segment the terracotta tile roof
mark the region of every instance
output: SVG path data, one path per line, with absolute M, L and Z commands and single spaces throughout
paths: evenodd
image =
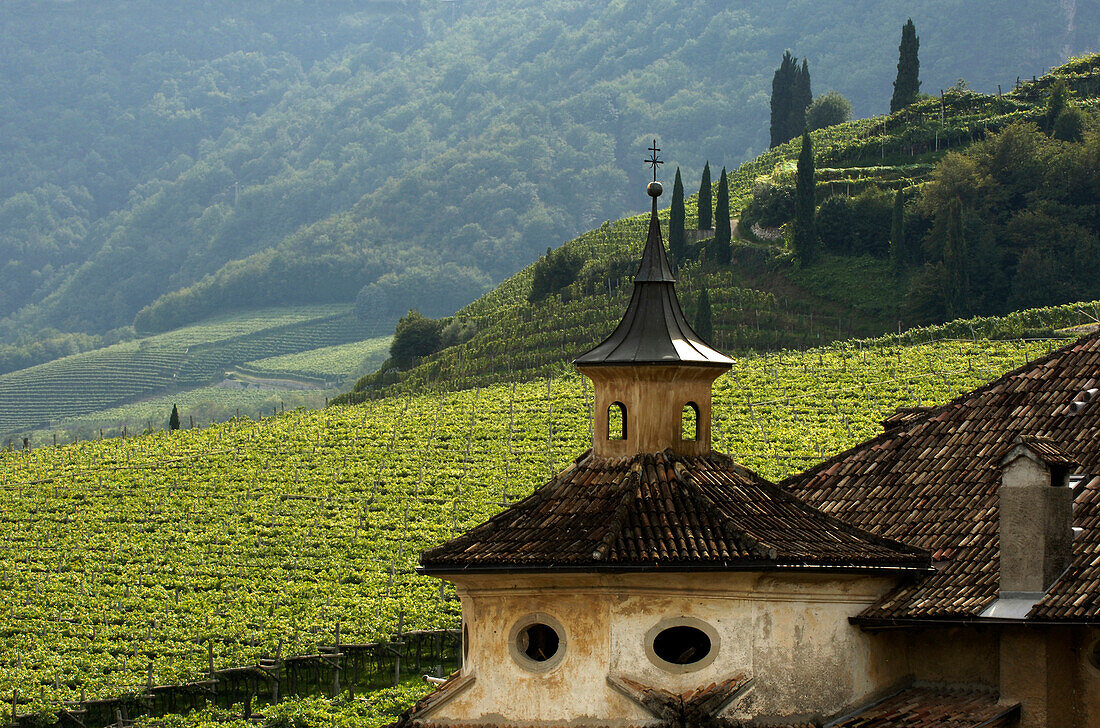
M 685 569 L 810 568 L 883 568 L 926 569 L 929 554 L 867 533 L 822 514 L 721 454 L 687 458 L 668 452 L 607 459 L 587 453 L 535 493 L 458 538 L 422 553 L 420 570 L 429 574 L 482 569 L 602 569 L 677 568 Z
M 720 713 L 753 681 L 741 672 L 729 678 L 677 694 L 661 688 L 649 686 L 627 677 L 609 676 L 607 682 L 651 713 L 655 717 L 676 725 L 700 726 L 718 720 Z
M 825 724 L 825 728 L 1008 728 L 1017 724 L 1018 705 L 1005 706 L 998 704 L 997 695 L 990 692 L 961 688 L 911 687 L 870 705 L 853 715 Z
M 999 462 L 1021 435 L 1058 461 L 1081 463 L 1076 472 L 1100 475 L 1100 396 L 1084 403 L 1083 394 L 1100 383 L 1100 335 L 1094 334 L 1016 370 L 913 421 L 870 440 L 782 483 L 805 501 L 860 528 L 928 550 L 938 571 L 897 589 L 862 614 L 865 619 L 975 618 L 996 599 L 999 579 L 998 517 Z M 1029 616 L 1034 619 L 1100 620 L 1100 479 L 1095 477 L 1075 489 L 1074 525 L 1081 529 L 1074 542 L 1073 564 Z

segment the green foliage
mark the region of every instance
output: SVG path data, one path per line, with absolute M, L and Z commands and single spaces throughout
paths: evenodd
M 909 251 L 906 244 L 905 223 L 905 200 L 902 190 L 898 189 L 895 194 L 891 215 L 890 242 L 890 259 L 896 275 L 900 275 L 910 261 Z
M 159 718 L 138 718 L 134 728 L 382 728 L 394 722 L 398 716 L 432 689 L 421 677 L 405 679 L 399 685 L 375 690 L 353 698 L 349 693 L 330 699 L 317 696 L 285 698 L 274 704 L 253 706 L 254 714 L 249 720 L 244 718 L 245 706 L 239 703 L 227 709 L 213 705 L 183 714 L 172 714 Z
M 554 251 L 548 248 L 545 255 L 538 260 L 532 267 L 531 289 L 528 295 L 528 302 L 533 303 L 539 302 L 554 294 L 559 293 L 575 281 L 580 270 L 582 262 L 571 250 L 564 247 Z
M 722 265 L 729 265 L 731 258 L 731 221 L 729 202 L 729 185 L 725 168 L 723 167 L 720 177 L 715 210 L 715 237 L 714 241 L 717 248 L 717 262 Z
M 815 200 L 814 161 L 812 141 L 808 133 L 803 133 L 801 151 L 798 158 L 794 205 L 795 210 L 794 225 L 792 236 L 792 247 L 799 260 L 806 264 L 811 264 L 817 259 L 819 243 L 815 222 Z
M 711 174 L 708 160 L 705 164 L 702 172 L 700 186 L 697 198 L 697 228 L 700 230 L 708 230 L 713 228 L 712 207 L 712 197 Z
M 814 223 L 823 248 L 830 252 L 852 256 L 870 255 L 882 258 L 889 256 L 892 212 L 892 199 L 889 193 L 874 187 L 870 187 L 853 197 L 836 195 L 825 199 L 816 213 Z
M 929 181 L 921 188 L 919 206 L 932 221 L 924 242 L 929 267 L 943 263 L 943 275 L 930 268 L 919 284 L 926 294 L 937 285 L 943 286 L 944 315 L 1000 314 L 1015 307 L 1082 300 L 1100 294 L 1096 273 L 1100 271 L 1094 255 L 1100 235 L 1100 226 L 1092 212 L 1100 183 L 1096 161 L 1100 156 L 1100 134 L 1086 132 L 1079 143 L 1053 140 L 1032 123 L 1016 123 L 989 137 L 963 153 L 947 155 L 937 166 Z M 940 312 L 913 301 L 914 308 L 924 308 L 926 321 Z M 927 302 L 931 296 L 922 293 L 921 301 Z
M 1052 137 L 1061 141 L 1078 142 L 1082 141 L 1090 118 L 1087 112 L 1077 107 L 1069 107 L 1059 113 L 1052 126 Z
M 172 411 L 168 421 L 168 426 L 169 430 L 178 430 L 180 427 L 180 419 L 177 407 L 175 403 L 173 403 Z
M 1053 84 L 1050 89 L 1046 107 L 1045 122 L 1044 126 L 1048 130 L 1052 130 L 1058 117 L 1062 114 L 1066 107 L 1069 95 L 1068 84 L 1064 78 L 1059 78 Z
M 398 367 L 407 368 L 416 360 L 435 352 L 440 348 L 442 327 L 439 321 L 425 317 L 415 310 L 410 310 L 397 324 L 390 348 L 391 359 Z
M 893 85 L 893 93 L 890 104 L 890 112 L 894 113 L 914 102 L 918 97 L 921 83 L 919 79 L 919 42 L 912 19 L 910 17 L 902 29 L 902 35 L 899 47 L 899 60 L 897 66 L 897 77 Z
M 679 166 L 677 167 L 675 177 L 669 216 L 668 250 L 677 264 L 684 259 L 686 250 L 685 245 L 685 225 L 684 192 Z
M 814 99 L 806 109 L 806 130 L 815 131 L 826 127 L 844 123 L 851 119 L 852 109 L 850 102 L 842 95 L 835 91 L 830 91 L 825 94 Z
M 436 317 L 448 315 L 490 289 L 489 277 L 476 268 L 447 263 L 440 265 L 417 265 L 385 274 L 359 291 L 355 299 L 356 313 L 360 320 L 365 322 L 394 321 L 407 311 L 407 302 L 411 291 L 418 291 L 417 296 L 426 315 Z

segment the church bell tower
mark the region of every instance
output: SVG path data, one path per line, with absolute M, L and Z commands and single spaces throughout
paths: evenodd
M 657 149 L 654 143 L 649 163 L 654 167 L 654 179 L 646 189 L 652 201 L 649 228 L 641 263 L 635 276 L 632 299 L 620 324 L 606 340 L 574 361 L 575 368 L 594 382 L 593 454 L 602 457 L 617 457 L 670 450 L 681 455 L 705 455 L 711 452 L 711 389 L 713 381 L 731 368 L 733 361 L 707 344 L 687 323 L 675 291 L 676 280 L 666 257 L 657 212 L 657 200 L 664 188 L 656 181 Z

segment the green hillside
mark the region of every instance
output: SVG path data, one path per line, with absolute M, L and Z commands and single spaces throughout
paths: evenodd
M 714 241 L 690 242 L 679 266 L 679 295 L 690 320 L 694 320 L 699 291 L 707 289 L 713 311 L 714 344 L 731 351 L 803 348 L 972 315 L 997 316 L 1016 309 L 1100 298 L 1100 226 L 1093 210 L 1100 188 L 1100 54 L 1074 60 L 1009 93 L 986 95 L 959 86 L 936 98 L 926 98 L 890 116 L 859 120 L 813 132 L 818 228 L 824 249 L 815 263 L 799 262 L 781 237 L 773 243 L 750 232 L 750 221 L 781 226 L 793 216 L 794 161 L 801 146 L 796 139 L 734 169 L 729 176 L 731 214 L 741 219 L 729 264 L 719 262 Z M 452 317 L 474 333 L 468 341 L 439 350 L 408 371 L 391 370 L 359 381 L 350 401 L 395 384 L 415 389 L 426 385 L 467 386 L 549 373 L 611 332 L 630 298 L 630 283 L 645 236 L 647 215 L 606 223 L 565 244 L 559 253 L 577 261 L 575 279 L 542 301 L 529 301 L 535 265 L 526 268 Z M 1069 113 L 1082 121 L 1078 137 L 1065 140 L 1039 126 L 1046 125 L 1052 91 L 1057 83 L 1067 84 Z M 966 254 L 952 254 L 947 241 L 951 200 L 962 198 L 960 230 Z M 899 190 L 904 202 L 904 232 L 899 247 L 890 242 L 894 196 Z M 1042 330 L 1078 322 L 1070 307 L 1050 321 L 1035 318 L 1026 325 Z M 697 201 L 693 195 L 686 203 L 687 228 L 695 227 Z M 967 283 L 949 296 L 952 275 Z M 660 211 L 667 236 L 668 209 Z
M 333 304 L 272 309 L 216 318 L 204 323 L 63 358 L 0 376 L 0 433 L 17 434 L 143 400 L 157 395 L 187 391 L 221 380 L 232 367 L 260 359 L 258 376 L 299 381 L 313 387 L 346 379 L 335 372 L 328 380 L 323 372 L 334 355 L 327 347 L 368 338 L 373 331 L 352 314 L 348 305 Z M 127 422 L 132 427 L 149 419 L 160 423 L 176 399 L 167 398 L 169 408 L 148 418 L 131 419 L 116 411 L 95 420 L 112 427 Z M 352 365 L 354 355 L 335 358 L 346 365 L 349 375 L 384 343 L 361 343 L 354 345 L 364 356 Z M 272 355 L 299 354 L 321 349 L 320 353 L 303 355 L 280 370 L 269 363 Z M 314 356 L 319 380 L 299 370 Z
M 151 678 L 160 685 L 203 675 L 211 648 L 217 668 L 252 662 L 282 641 L 287 654 L 313 653 L 318 643 L 331 643 L 337 620 L 346 641 L 366 641 L 393 632 L 400 612 L 407 629 L 453 624 L 459 606 L 436 581 L 414 575 L 416 552 L 473 525 L 539 484 L 587 448 L 591 388 L 576 374 L 453 392 L 399 395 L 356 406 L 294 411 L 257 422 L 245 418 L 211 427 L 0 454 L 0 695 L 20 694 L 20 712 L 45 709 L 85 692 L 90 697 L 137 690 Z M 898 407 L 937 404 L 1050 350 L 1058 341 L 978 340 L 924 343 L 874 342 L 742 359 L 715 387 L 715 446 L 771 478 L 780 479 L 879 431 L 878 421 Z
M 961 0 L 918 0 L 905 8 L 864 0 L 833 6 L 795 2 L 752 4 L 683 0 L 661 5 L 557 0 L 326 2 L 247 0 L 231 3 L 118 2 L 12 0 L 0 30 L 0 104 L 5 142 L 0 151 L 0 331 L 7 343 L 47 332 L 100 333 L 135 324 L 143 331 L 162 331 L 231 311 L 278 305 L 353 301 L 364 288 L 367 314 L 390 323 L 412 305 L 433 316 L 450 313 L 570 235 L 638 209 L 642 139 L 658 138 L 694 180 L 706 159 L 732 166 L 766 148 L 770 78 L 785 48 L 808 60 L 816 93 L 838 89 L 862 117 L 887 108 L 901 25 L 911 13 L 921 37 L 923 90 L 934 92 L 962 77 L 988 92 L 1041 71 L 1094 43 L 1100 16 L 1089 4 L 1036 0 L 997 0 L 979 7 Z

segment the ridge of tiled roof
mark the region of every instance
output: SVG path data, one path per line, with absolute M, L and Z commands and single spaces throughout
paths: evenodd
M 1077 470 L 1094 476 L 1100 473 L 1100 398 L 1077 409 L 1071 406 L 1080 393 L 1100 383 L 1100 333 L 1095 333 L 1024 365 L 909 422 L 839 454 L 780 484 L 822 511 L 864 529 L 930 551 L 937 571 L 894 590 L 860 616 L 866 622 L 919 619 L 974 619 L 997 598 L 999 582 L 998 507 L 999 463 L 1021 435 L 1038 444 L 1049 443 L 1050 457 L 1081 464 Z M 1081 529 L 1074 540 L 1072 565 L 1028 615 L 1030 619 L 1100 622 L 1100 478 L 1093 478 L 1075 488 L 1074 526 Z
M 929 564 L 928 553 L 867 532 L 821 513 L 722 454 L 683 456 L 669 451 L 615 458 L 601 458 L 589 452 L 531 495 L 448 543 L 422 552 L 419 570 L 424 573 L 511 570 L 622 570 L 675 569 L 679 570 L 812 569 L 854 569 L 925 570 Z
M 1065 451 L 1051 438 L 1034 435 L 1021 435 L 1016 438 L 1016 442 L 1026 446 L 1046 464 L 1058 466 L 1073 467 L 1079 466 L 1080 462 L 1073 456 Z

